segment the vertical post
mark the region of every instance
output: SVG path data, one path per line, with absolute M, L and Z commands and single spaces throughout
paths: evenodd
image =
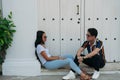
M 13 20 L 16 26 L 16 32 L 14 36 L 12 47 L 11 47 L 8 49 L 5 61 L 2 66 L 2 69 L 3 75 L 7 75 L 11 76 L 15 75 L 16 76 L 36 76 L 40 75 L 40 64 L 37 60 L 35 56 L 35 51 L 34 42 L 36 37 L 36 33 L 38 25 L 37 8 L 37 0 L 3 0 L 3 15 L 4 17 L 8 15 L 11 10 L 13 14 Z
M 81 0 L 81 10 L 80 8 L 81 12 L 81 43 L 83 43 L 85 39 L 85 0 Z

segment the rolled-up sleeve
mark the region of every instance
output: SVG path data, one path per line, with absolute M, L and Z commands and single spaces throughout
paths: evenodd
M 89 42 L 87 41 L 85 41 L 82 45 L 81 47 L 86 48 L 87 47 Z

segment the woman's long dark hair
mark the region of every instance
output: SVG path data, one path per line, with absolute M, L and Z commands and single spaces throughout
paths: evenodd
M 35 44 L 35 46 L 36 48 L 38 44 L 44 44 L 43 39 L 42 41 L 42 37 L 45 32 L 43 31 L 37 31 Z

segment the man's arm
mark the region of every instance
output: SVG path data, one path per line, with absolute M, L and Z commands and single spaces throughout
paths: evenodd
M 102 41 L 98 41 L 96 45 L 96 49 L 91 52 L 92 53 L 87 54 L 84 58 L 90 58 L 94 56 L 99 53 L 99 52 L 103 47 L 103 42 Z
M 85 50 L 84 49 L 82 46 L 77 52 L 77 57 L 80 57 L 81 53 Z
M 83 57 L 79 57 L 79 63 L 80 63 L 85 59 L 90 58 L 99 53 L 100 49 L 98 48 L 95 49 L 95 50 Z
M 91 53 L 88 54 L 83 58 L 87 59 L 85 58 L 90 58 L 97 54 L 98 54 L 101 49 L 100 48 L 96 48 L 96 49 L 91 52 Z
M 88 42 L 89 41 L 85 41 L 81 47 L 77 52 L 77 57 L 80 57 L 81 54 L 87 46 Z

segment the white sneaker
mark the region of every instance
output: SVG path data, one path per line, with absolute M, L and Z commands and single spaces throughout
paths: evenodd
M 98 79 L 99 75 L 100 77 L 100 72 L 98 71 L 94 71 L 94 73 L 92 77 L 92 79 Z
M 71 79 L 75 79 L 76 77 L 74 72 L 72 71 L 70 71 L 67 75 L 62 78 L 62 79 L 66 80 Z

